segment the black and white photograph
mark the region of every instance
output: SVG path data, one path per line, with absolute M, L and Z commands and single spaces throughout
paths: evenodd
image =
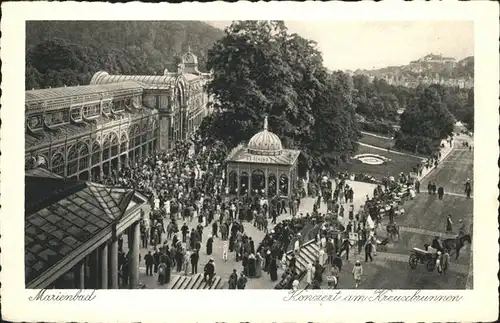
M 2 230 L 2 248 L 24 249 L 21 287 L 30 306 L 56 305 L 66 294 L 84 302 L 89 316 L 100 301 L 134 310 L 121 297 L 140 303 L 150 298 L 180 300 L 177 290 L 192 291 L 192 304 L 231 298 L 230 304 L 251 299 L 250 308 L 259 309 L 259 291 L 287 308 L 310 309 L 330 303 L 303 302 L 308 294 L 341 295 L 351 310 L 385 299 L 384 309 L 406 295 L 406 304 L 429 302 L 448 310 L 460 308 L 463 292 L 478 292 L 495 267 L 482 266 L 492 234 L 498 192 L 485 178 L 499 175 L 492 162 L 499 149 L 491 145 L 498 134 L 492 124 L 498 123 L 497 106 L 478 75 L 486 71 L 479 46 L 477 12 L 468 19 L 410 19 L 409 13 L 397 19 L 315 19 L 310 13 L 302 19 L 276 14 L 273 20 L 227 14 L 200 19 L 154 14 L 148 19 L 145 10 L 142 15 L 103 19 L 73 12 L 61 20 L 23 18 L 24 38 L 19 40 L 26 51 L 15 58 L 25 64 L 16 77 L 25 81 L 17 104 L 7 105 L 2 99 L 2 206 L 12 198 L 9 164 L 22 169 L 24 196 L 24 210 L 20 195 L 16 208 L 2 209 L 2 225 L 15 217 L 22 227 Z M 24 93 L 24 115 L 6 122 L 6 112 L 19 109 Z M 10 146 L 22 150 L 24 139 L 24 156 L 6 153 Z M 14 134 L 11 127 L 22 128 L 24 137 Z M 234 296 L 230 290 L 247 290 Z M 7 239 L 16 231 L 16 242 Z
M 72 288 L 251 289 L 472 289 L 473 162 L 474 144 L 474 49 L 473 22 L 381 22 L 247 21 L 30 21 L 26 23 L 26 140 L 25 278 L 27 288 Z M 360 36 L 356 46 L 340 54 L 337 49 L 350 47 L 350 39 L 323 33 L 331 29 L 355 29 Z M 370 51 L 370 47 L 389 41 L 393 46 Z

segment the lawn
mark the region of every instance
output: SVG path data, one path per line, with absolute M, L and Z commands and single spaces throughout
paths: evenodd
M 362 137 L 360 138 L 359 142 L 374 146 L 383 148 L 385 149 L 389 147 L 393 147 L 395 143 L 393 139 L 377 137 L 376 135 L 372 135 L 367 133 L 362 133 Z
M 469 233 L 470 225 L 473 221 L 473 200 L 464 197 L 452 196 L 444 196 L 443 200 L 439 200 L 435 194 L 430 196 L 425 192 L 417 195 L 416 199 L 406 202 L 402 207 L 405 211 L 404 215 L 396 217 L 395 220 L 400 227 L 406 227 L 423 229 L 443 233 L 446 231 L 446 215 L 452 214 L 453 228 L 453 232 L 457 233 L 460 226 L 459 221 L 461 218 L 466 224 L 466 233 Z M 414 247 L 422 248 L 425 243 L 431 244 L 433 237 L 432 235 L 409 232 L 400 232 L 400 240 L 396 242 L 389 252 L 404 254 Z M 467 251 L 462 253 L 458 260 L 459 264 L 467 265 L 469 261 L 469 252 Z M 389 220 L 386 218 L 384 224 Z
M 359 145 L 356 155 L 361 154 L 370 154 L 379 155 L 390 159 L 390 161 L 380 165 L 371 165 L 363 163 L 357 160 L 351 159 L 350 162 L 339 167 L 339 171 L 345 171 L 353 173 L 362 173 L 370 175 L 378 179 L 389 176 L 396 176 L 401 172 L 407 173 L 410 172 L 413 166 L 420 163 L 422 159 L 414 156 L 400 154 L 384 149 L 377 149 Z

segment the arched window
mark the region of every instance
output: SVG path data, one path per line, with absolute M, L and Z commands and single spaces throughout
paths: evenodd
M 95 140 L 92 144 L 92 166 L 97 165 L 101 162 L 101 149 L 100 144 L 96 141 Z
M 79 165 L 78 167 L 80 171 L 83 170 L 87 169 L 89 165 L 89 152 L 88 145 L 84 143 L 81 143 L 79 146 Z
M 52 172 L 61 176 L 64 176 L 65 162 L 64 157 L 61 153 L 57 153 L 52 157 L 52 161 L 51 165 L 52 169 Z
M 110 149 L 111 143 L 110 145 L 109 137 L 105 137 L 103 142 L 102 151 L 103 155 L 102 160 L 105 161 L 109 159 L 110 157 Z
M 268 195 L 269 197 L 273 197 L 276 196 L 277 192 L 277 179 L 275 174 L 270 174 L 268 177 Z
M 120 153 L 122 154 L 128 151 L 127 147 L 128 141 L 127 137 L 125 133 L 122 133 L 120 141 Z
M 116 133 L 111 133 L 111 140 L 110 138 L 111 144 L 111 156 L 112 158 L 116 156 L 118 156 L 119 146 L 119 142 L 118 137 Z
M 249 177 L 248 173 L 244 172 L 243 171 L 240 175 L 240 194 L 246 194 L 248 193 L 249 181 Z
M 134 124 L 131 129 L 129 133 L 129 149 L 131 149 L 135 147 L 140 145 L 140 128 L 138 124 Z
M 143 144 L 147 142 L 148 140 L 148 124 L 146 123 L 144 123 L 142 129 L 142 142 Z
M 229 185 L 228 189 L 230 194 L 235 194 L 237 189 L 237 174 L 235 171 L 231 171 L 229 174 L 228 179 Z
M 69 177 L 78 172 L 78 153 L 75 144 L 68 149 L 67 158 L 67 177 Z
M 280 194 L 283 196 L 288 196 L 289 191 L 288 190 L 289 180 L 287 176 L 283 174 L 283 175 L 280 176 L 280 181 L 279 185 L 280 189 Z
M 251 175 L 252 190 L 252 194 L 255 193 L 259 194 L 264 193 L 265 185 L 265 175 L 263 171 L 259 170 L 254 170 Z

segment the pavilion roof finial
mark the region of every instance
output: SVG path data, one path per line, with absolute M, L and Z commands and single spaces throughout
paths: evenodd
M 191 49 L 189 44 L 188 47 L 188 53 L 191 53 Z
M 264 118 L 264 130 L 268 130 L 268 117 L 267 114 Z

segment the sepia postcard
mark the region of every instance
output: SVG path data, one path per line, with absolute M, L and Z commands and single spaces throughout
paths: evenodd
M 117 321 L 227 322 L 488 321 L 498 317 L 498 137 L 499 115 L 498 5 L 486 2 L 364 3 L 220 3 L 158 4 L 131 3 L 13 2 L 2 4 L 1 191 L 1 318 L 11 321 Z

